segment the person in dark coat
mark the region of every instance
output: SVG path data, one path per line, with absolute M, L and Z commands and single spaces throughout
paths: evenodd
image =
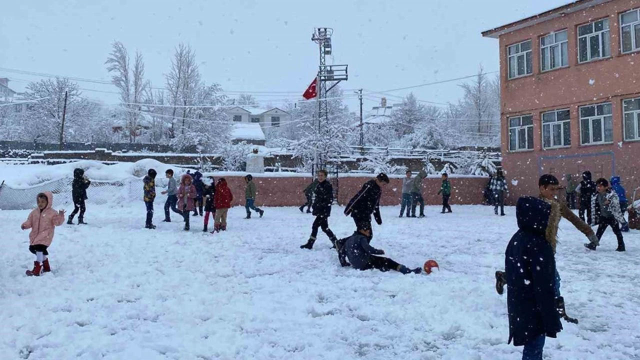
M 613 176 L 610 181 L 611 185 L 611 189 L 616 192 L 619 200 L 620 208 L 623 217 L 628 208 L 628 201 L 625 190 L 621 183 L 620 176 Z M 621 224 L 621 232 L 629 232 L 629 228 L 628 224 Z
M 386 253 L 382 250 L 373 248 L 369 243 L 369 238 L 371 235 L 371 230 L 360 229 L 351 236 L 345 239 L 342 251 L 350 261 L 350 265 L 356 269 L 361 270 L 377 269 L 384 272 L 392 270 L 406 274 L 413 273 L 417 274 L 421 273 L 422 268 L 418 267 L 414 269 L 410 269 L 403 265 L 389 258 L 381 256 Z M 341 265 L 345 266 L 342 262 Z
M 203 232 L 208 231 L 208 226 L 210 214 L 215 222 L 215 214 L 216 212 L 214 200 L 215 200 L 215 190 L 216 192 L 215 184 L 215 180 L 213 176 L 208 177 L 211 181 L 210 185 L 204 185 L 203 195 L 205 204 L 204 207 L 204 227 Z
M 333 200 L 333 189 L 331 183 L 327 179 L 328 174 L 326 170 L 319 170 L 318 173 L 317 185 L 314 190 L 315 198 L 313 205 L 313 215 L 316 216 L 312 226 L 312 233 L 307 243 L 299 247 L 303 249 L 311 249 L 315 243 L 319 227 L 328 236 L 333 246 L 335 246 L 336 237 L 327 224 L 331 213 L 331 208 Z
M 555 244 L 551 244 L 546 238 L 547 226 L 552 222 L 551 218 L 560 218 L 559 208 L 541 199 L 533 197 L 523 197 L 518 200 L 516 214 L 519 230 L 511 239 L 505 251 L 505 265 L 507 285 L 509 329 L 509 343 L 513 342 L 516 347 L 524 345 L 523 359 L 541 359 L 546 336 L 556 338 L 557 333 L 562 330 L 559 313 L 556 308 L 555 292 L 556 272 L 554 249 Z
M 596 193 L 596 186 L 592 179 L 592 175 L 590 171 L 585 171 L 582 175 L 583 179 L 580 183 L 576 189 L 576 191 L 580 194 L 579 198 L 580 204 L 579 212 L 579 216 L 582 221 L 585 221 L 585 210 L 587 218 L 586 221 L 589 225 L 592 225 L 592 217 L 591 200 L 592 196 Z
M 156 196 L 155 181 L 157 174 L 156 169 L 149 169 L 148 174 L 144 177 L 143 182 L 143 199 L 145 203 L 146 211 L 146 219 L 145 228 L 150 229 L 155 229 L 156 227 L 153 223 L 154 208 L 153 204 Z
M 381 187 L 389 184 L 389 179 L 386 174 L 380 173 L 377 177 L 366 182 L 361 189 L 349 202 L 344 210 L 344 214 L 352 217 L 355 223 L 357 230 L 366 229 L 370 230 L 371 234 L 369 241 L 372 239 L 371 219 L 372 213 L 377 224 L 381 226 L 382 222 L 379 205 L 382 190 Z
M 316 179 L 304 189 L 304 193 L 306 200 L 305 204 L 304 204 L 299 208 L 300 212 L 304 212 L 304 207 L 307 207 L 307 213 L 311 213 L 311 209 L 313 202 L 313 197 L 316 187 L 318 184 L 318 179 Z
M 197 170 L 193 175 L 193 184 L 196 190 L 196 196 L 194 210 L 194 216 L 203 216 L 203 205 L 204 207 L 203 201 L 204 183 L 202 180 L 203 175 Z
M 500 208 L 500 215 L 505 217 L 504 208 L 504 202 L 508 189 L 505 177 L 502 169 L 498 169 L 496 176 L 491 179 L 490 184 L 491 193 L 492 193 L 494 197 L 493 201 L 494 205 L 494 211 L 495 215 L 498 215 L 498 208 Z
M 620 227 L 620 225 L 624 226 L 628 226 L 626 220 L 621 212 L 619 199 L 616 193 L 609 187 L 609 183 L 605 178 L 601 178 L 596 181 L 597 194 L 592 199 L 592 213 L 596 218 L 593 222 L 599 224 L 596 234 L 597 241 L 592 241 L 584 246 L 591 250 L 596 250 L 600 240 L 606 229 L 610 226 L 616 236 L 618 243 L 616 251 L 625 252 L 625 245 Z
M 87 188 L 91 185 L 91 181 L 84 175 L 84 170 L 80 168 L 76 168 L 74 171 L 74 179 L 72 183 L 72 199 L 74 204 L 74 208 L 73 212 L 69 215 L 68 219 L 67 224 L 72 225 L 75 216 L 79 211 L 78 224 L 86 224 L 84 221 L 84 216 L 86 209 L 85 200 L 89 199 L 87 198 Z

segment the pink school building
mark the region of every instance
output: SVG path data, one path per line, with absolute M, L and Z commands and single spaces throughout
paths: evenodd
M 482 36 L 499 39 L 500 50 L 501 102 L 501 140 L 504 170 L 510 182 L 510 203 L 522 195 L 537 194 L 537 177 L 544 173 L 552 173 L 562 180 L 565 174 L 579 175 L 586 170 L 592 171 L 594 179 L 619 175 L 628 191 L 640 186 L 640 0 L 579 0 L 543 13 L 483 32 Z

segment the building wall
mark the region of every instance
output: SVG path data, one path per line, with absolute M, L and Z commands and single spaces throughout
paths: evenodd
M 535 193 L 537 189 L 537 177 L 544 173 L 552 173 L 559 177 L 565 174 L 578 174 L 585 170 L 592 170 L 594 177 L 620 175 L 628 188 L 640 186 L 640 142 L 623 141 L 623 121 L 622 100 L 640 96 L 640 52 L 629 54 L 621 54 L 619 14 L 640 7 L 640 0 L 615 0 L 610 2 L 509 33 L 499 37 L 500 47 L 502 130 L 503 165 L 509 178 L 517 180 L 517 185 L 512 186 L 512 201 L 521 195 Z M 611 101 L 613 110 L 613 143 L 604 145 L 580 145 L 579 106 L 602 103 Z M 610 29 L 611 58 L 578 64 L 577 26 L 608 17 Z M 543 150 L 541 113 L 550 110 L 568 108 L 571 113 L 571 148 Z M 540 64 L 540 37 L 551 32 L 568 29 L 568 67 L 541 73 Z M 508 117 L 533 114 L 534 134 L 534 151 L 509 152 Z M 525 77 L 508 80 L 507 47 L 528 39 L 532 39 L 533 74 Z

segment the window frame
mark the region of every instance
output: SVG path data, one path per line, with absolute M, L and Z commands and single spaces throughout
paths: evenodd
M 261 118 L 258 116 L 251 116 L 250 118 L 250 122 L 253 123 L 259 123 L 261 122 Z M 256 119 L 259 121 L 254 121 Z
M 640 108 L 636 110 L 626 111 L 624 110 L 625 106 L 625 101 L 636 101 L 640 100 L 640 96 L 635 98 L 623 99 L 622 104 L 622 108 L 623 116 L 622 120 L 623 132 L 623 141 L 628 142 L 635 142 L 640 141 Z M 626 113 L 631 113 L 635 115 L 634 121 L 633 121 L 635 133 L 634 139 L 627 139 L 626 124 Z
M 539 37 L 539 41 L 540 49 L 540 71 L 541 73 L 569 67 L 568 36 L 568 29 L 567 28 L 555 31 Z M 544 70 L 543 65 L 543 61 L 544 57 L 543 52 L 545 49 L 549 49 L 549 53 L 551 53 L 552 48 L 556 46 L 560 48 L 560 61 L 562 64 L 562 45 L 566 43 L 566 65 L 562 65 Z M 553 34 L 554 39 L 554 43 L 549 45 L 542 45 L 543 39 Z M 555 39 L 556 35 L 563 32 L 567 33 L 566 34 L 566 40 L 558 42 Z
M 620 13 L 619 16 L 619 20 L 620 42 L 620 54 L 628 54 L 640 51 L 640 44 L 635 44 L 636 40 L 635 31 L 636 26 L 640 27 L 640 8 L 636 8 Z M 628 51 L 624 51 L 623 36 L 623 27 L 630 27 L 632 44 L 632 49 Z M 623 24 L 622 21 L 623 16 L 636 11 L 637 15 L 637 20 L 629 24 Z
M 508 137 L 509 144 L 508 146 L 509 152 L 515 152 L 534 151 L 535 147 L 533 129 L 533 114 L 525 114 L 516 116 L 507 117 Z M 526 139 L 526 143 L 525 148 L 518 148 L 519 140 L 519 130 L 525 129 Z M 511 146 L 511 130 L 513 129 L 517 130 L 515 132 L 516 137 L 515 141 L 516 147 L 514 150 Z M 531 125 L 522 125 L 522 119 L 526 117 L 531 117 Z M 519 119 L 520 126 L 511 126 L 511 121 L 515 119 Z M 532 128 L 532 135 L 533 136 L 529 137 L 528 132 L 528 128 Z M 531 142 L 531 147 L 529 147 L 529 142 Z
M 580 137 L 580 146 L 592 146 L 613 144 L 614 140 L 613 131 L 614 133 L 613 124 L 613 106 L 611 102 L 605 102 L 603 103 L 591 104 L 583 105 L 578 107 L 578 113 Z M 590 141 L 593 140 L 593 121 L 597 119 L 601 119 L 602 141 L 596 142 Z M 589 119 L 589 132 L 590 142 L 585 144 L 583 137 L 582 123 L 583 119 Z M 606 134 L 605 117 L 611 117 L 611 124 L 612 132 L 611 141 L 606 141 Z M 611 109 L 611 113 L 607 115 L 606 114 L 600 115 L 597 114 L 597 106 L 603 106 L 608 104 Z M 594 107 L 595 116 L 582 117 L 582 109 L 587 107 Z
M 583 64 L 595 61 L 606 59 L 612 57 L 611 50 L 611 25 L 608 17 L 598 19 L 590 22 L 579 25 L 578 24 L 576 30 L 577 42 L 576 46 L 577 48 L 577 54 L 578 64 Z M 596 58 L 592 58 L 591 53 L 590 39 L 595 36 L 599 36 L 599 41 L 601 52 L 604 48 L 602 43 L 603 39 L 602 34 L 606 32 L 609 37 L 609 54 L 606 56 L 601 56 Z M 587 55 L 588 59 L 584 61 L 581 61 L 580 56 L 581 53 L 580 48 L 580 42 L 581 38 L 587 38 Z M 606 30 L 595 31 L 595 23 L 602 21 L 606 21 L 608 26 Z M 592 32 L 588 34 L 580 36 L 580 28 L 588 25 L 592 26 Z
M 233 115 L 233 122 L 242 122 L 242 115 Z M 238 118 L 239 118 L 239 120 L 235 120 Z
M 571 112 L 569 108 L 562 108 L 543 112 L 540 114 L 541 130 L 541 141 L 542 149 L 546 150 L 566 148 L 570 148 L 572 146 L 571 141 Z M 562 145 L 552 145 L 548 147 L 545 146 L 545 138 L 544 132 L 545 126 L 551 127 L 550 132 L 550 143 L 552 143 L 554 138 L 553 129 L 553 124 L 560 124 L 561 134 L 561 139 Z M 564 123 L 569 123 L 569 144 L 564 144 Z M 559 112 L 563 112 L 565 111 L 569 112 L 569 119 L 557 121 L 557 117 Z M 551 122 L 544 123 L 544 115 L 554 113 L 555 120 Z
M 271 127 L 280 127 L 281 125 L 281 117 L 279 116 L 271 116 L 270 123 Z M 278 119 L 276 120 L 274 122 L 274 119 Z
M 533 43 L 531 39 L 528 39 L 523 41 L 506 46 L 507 64 L 507 79 L 511 80 L 532 75 L 533 73 Z M 518 46 L 519 47 L 526 42 L 530 42 L 530 48 L 526 51 L 519 51 L 513 55 L 510 54 L 510 48 Z M 520 75 L 517 74 L 517 60 L 519 56 L 524 56 L 524 74 Z M 516 75 L 511 78 L 511 61 L 510 61 L 512 57 L 516 59 Z M 531 58 L 531 72 L 527 74 L 527 53 L 529 53 Z

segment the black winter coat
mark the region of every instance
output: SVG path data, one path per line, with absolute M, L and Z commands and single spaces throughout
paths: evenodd
M 545 234 L 551 212 L 551 205 L 543 200 L 532 197 L 521 197 L 517 202 L 516 215 L 519 229 L 509 242 L 505 254 L 505 269 L 507 280 L 507 297 L 509 324 L 509 342 L 513 341 L 514 345 L 518 346 L 523 345 L 541 335 L 554 338 L 562 329 L 555 303 L 555 274 L 556 268 L 553 248 L 545 238 Z
M 88 199 L 86 190 L 90 186 L 91 182 L 90 180 L 84 178 L 84 171 L 81 169 L 76 169 L 74 172 L 74 179 L 72 183 L 72 199 L 75 203 L 83 201 Z
M 596 184 L 592 180 L 592 175 L 590 171 L 585 171 L 582 175 L 583 179 L 580 184 L 580 199 L 586 201 L 590 202 L 591 198 L 596 192 Z
M 205 204 L 204 211 L 209 212 L 214 212 L 215 210 L 215 205 L 214 201 L 215 197 L 215 184 L 210 184 L 212 185 L 204 185 L 203 194 L 205 198 Z
M 361 189 L 350 201 L 344 210 L 344 214 L 357 219 L 368 218 L 373 214 L 375 219 L 378 224 L 382 223 L 379 207 L 379 203 L 381 195 L 381 189 L 374 179 L 373 179 L 366 182 Z
M 333 200 L 333 189 L 331 183 L 327 180 L 317 184 L 314 191 L 315 195 L 315 199 L 312 206 L 314 216 L 330 217 L 331 212 L 331 208 Z

